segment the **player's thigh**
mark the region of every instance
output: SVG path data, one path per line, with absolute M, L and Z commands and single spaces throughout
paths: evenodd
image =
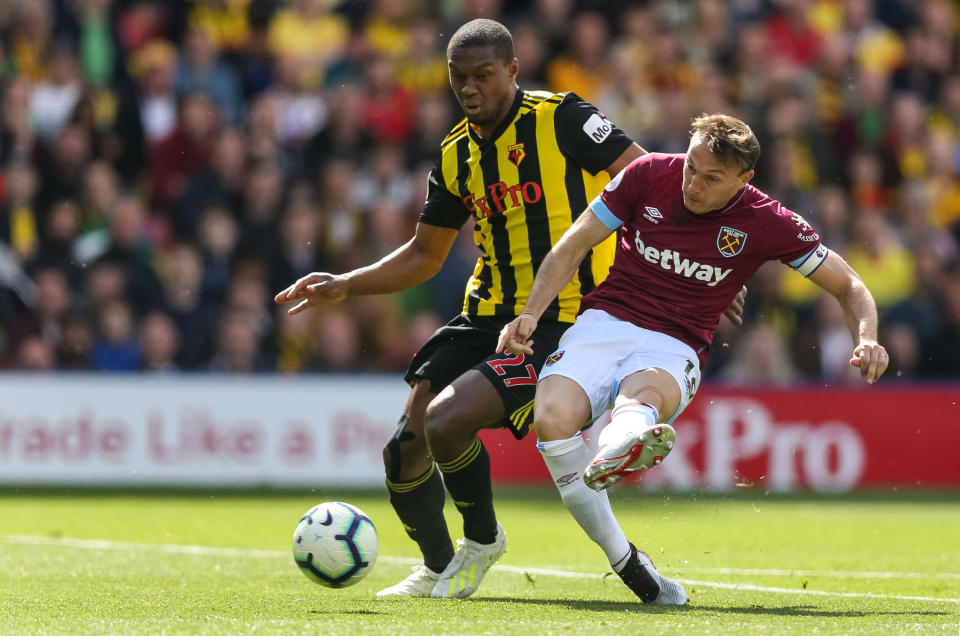
M 561 375 L 551 375 L 542 379 L 537 386 L 534 414 L 534 418 L 537 436 L 539 441 L 551 441 L 567 439 L 576 435 L 591 418 L 591 405 L 590 400 L 583 388 L 574 379 Z
M 557 350 L 548 356 L 541 372 L 537 398 L 540 413 L 536 418 L 539 436 L 541 425 L 541 416 L 547 418 L 552 401 L 563 399 L 560 391 L 553 388 L 564 386 L 576 386 L 579 390 L 574 395 L 584 395 L 590 408 L 585 420 L 595 420 L 608 409 L 615 383 L 614 372 L 629 344 L 618 331 L 618 323 L 606 319 L 606 315 L 591 310 L 579 317 L 574 325 L 568 329 L 560 341 Z M 555 377 L 565 378 L 571 383 L 553 382 Z M 544 390 L 550 390 L 551 397 L 547 397 Z M 578 411 L 576 417 L 581 417 Z
M 458 316 L 438 330 L 421 348 L 414 357 L 405 376 L 406 380 L 413 388 L 395 433 L 384 450 L 384 461 L 388 478 L 403 480 L 416 478 L 428 469 L 433 460 L 427 441 L 426 421 L 429 405 L 455 380 L 483 359 L 493 347 L 496 341 L 496 329 L 475 325 L 465 316 Z
M 522 439 L 529 431 L 534 419 L 535 400 L 540 372 L 548 358 L 555 352 L 562 337 L 570 325 L 553 321 L 543 321 L 531 335 L 533 354 L 520 353 L 514 354 L 506 352 L 489 356 L 475 368 L 495 390 L 503 409 L 500 421 L 486 420 L 480 428 L 503 427 L 508 428 L 517 439 Z
M 426 437 L 431 451 L 438 461 L 448 461 L 468 448 L 477 432 L 484 428 L 498 427 L 504 419 L 506 411 L 503 401 L 496 389 L 483 374 L 475 369 L 470 369 L 441 391 L 428 407 L 426 418 Z

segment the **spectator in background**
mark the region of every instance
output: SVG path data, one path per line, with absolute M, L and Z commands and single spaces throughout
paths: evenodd
M 50 0 L 33 0 L 17 4 L 15 21 L 10 35 L 9 56 L 11 63 L 19 75 L 33 81 L 43 80 L 47 76 L 49 69 L 49 54 L 53 47 L 53 9 Z
M 376 141 L 373 132 L 363 127 L 362 106 L 364 98 L 362 88 L 351 83 L 333 89 L 329 94 L 330 110 L 328 123 L 309 142 L 306 156 L 307 164 L 305 168 L 307 178 L 319 178 L 326 162 L 333 160 L 348 160 L 359 163 Z
M 297 373 L 309 370 L 310 360 L 315 356 L 317 335 L 316 322 L 317 314 L 305 313 L 291 315 L 279 308 L 275 313 L 277 324 L 277 370 L 283 373 Z
M 0 239 L 8 244 L 21 261 L 28 261 L 39 247 L 39 217 L 34 203 L 38 185 L 36 172 L 29 163 L 17 161 L 8 165 L 5 177 L 5 194 L 0 214 Z
M 882 214 L 860 214 L 854 228 L 854 238 L 847 254 L 848 263 L 859 273 L 864 283 L 873 292 L 878 308 L 884 310 L 907 297 L 914 285 L 913 263 L 910 254 L 900 242 L 889 221 Z
M 956 378 L 957 361 L 960 354 L 960 268 L 955 266 L 947 274 L 944 285 L 941 291 L 943 321 L 941 327 L 925 348 L 924 360 L 921 365 L 924 374 L 940 377 L 949 377 Z
M 77 124 L 71 124 L 64 127 L 49 148 L 39 147 L 36 161 L 40 181 L 44 186 L 37 191 L 37 207 L 40 214 L 44 215 L 54 201 L 62 199 L 79 200 L 83 195 L 85 170 L 92 157 L 92 131 Z
M 31 90 L 30 82 L 23 78 L 15 78 L 6 84 L 3 96 L 2 121 L 2 131 L 0 131 L 0 157 L 5 163 L 11 161 L 27 161 L 31 159 L 34 143 L 34 138 L 32 126 L 30 122 L 29 109 Z
M 51 345 L 42 338 L 31 334 L 18 343 L 15 367 L 25 371 L 51 371 L 55 369 L 55 355 Z
M 804 68 L 810 68 L 817 58 L 822 40 L 821 35 L 810 21 L 810 0 L 785 0 L 777 4 L 780 6 L 766 19 L 767 40 L 772 44 L 770 49 L 773 59 L 768 58 L 767 63 L 788 65 Z
M 173 132 L 177 123 L 176 94 L 174 88 L 176 61 L 176 49 L 167 41 L 158 39 L 149 42 L 133 54 L 131 61 L 131 72 L 138 80 L 139 92 L 136 107 L 138 116 L 146 142 L 152 143 L 163 140 Z M 128 116 L 133 120 L 132 112 Z
M 206 32 L 213 47 L 218 50 L 227 52 L 235 56 L 242 56 L 250 40 L 251 34 L 251 27 L 249 15 L 251 10 L 251 0 L 219 0 L 215 2 L 197 2 L 190 12 L 188 19 L 192 28 L 201 28 Z
M 566 50 L 548 64 L 546 72 L 548 85 L 552 91 L 564 90 L 573 92 L 587 101 L 593 101 L 600 93 L 607 80 L 608 65 L 607 60 L 609 35 L 606 21 L 600 13 L 582 12 L 574 17 Z
M 39 265 L 55 267 L 66 275 L 71 288 L 75 288 L 78 284 L 82 277 L 82 272 L 77 264 L 72 249 L 79 235 L 80 217 L 79 207 L 70 199 L 62 199 L 53 203 L 47 213 L 40 247 L 31 262 L 34 267 Z
M 363 34 L 369 48 L 374 53 L 398 60 L 411 52 L 414 37 L 413 2 L 401 0 L 374 0 L 365 18 L 363 26 Z M 436 38 L 431 44 L 434 51 L 438 48 Z M 444 72 L 447 65 L 444 59 Z M 421 38 L 427 34 L 421 34 Z
M 318 321 L 316 355 L 308 362 L 313 371 L 338 372 L 354 371 L 363 366 L 363 360 L 360 347 L 360 336 L 358 332 L 356 322 L 351 313 L 339 307 L 335 307 L 323 312 Z
M 156 306 L 160 297 L 160 284 L 153 266 L 153 247 L 149 239 L 147 221 L 147 211 L 142 201 L 134 195 L 126 194 L 118 198 L 110 214 L 109 243 L 102 258 L 113 261 L 121 267 L 126 281 L 125 294 L 132 302 L 137 312 L 143 312 Z
M 269 367 L 259 354 L 260 337 L 253 318 L 244 312 L 228 311 L 220 321 L 216 337 L 216 349 L 207 367 L 211 371 L 222 373 L 248 373 L 267 370 Z
M 57 46 L 50 58 L 49 72 L 46 78 L 34 85 L 30 100 L 30 116 L 35 131 L 42 143 L 48 143 L 55 138 L 70 119 L 81 97 L 82 85 L 77 66 L 77 60 L 73 50 L 64 46 Z
M 365 69 L 365 77 L 367 89 L 363 97 L 361 108 L 362 125 L 378 142 L 390 144 L 401 144 L 410 140 L 414 126 L 414 96 L 399 82 L 394 61 L 386 55 L 380 54 L 371 57 L 367 62 Z
M 129 63 L 129 70 L 135 81 L 135 86 L 124 86 L 118 93 L 115 117 L 112 124 L 110 142 L 114 149 L 115 166 L 125 185 L 132 186 L 140 176 L 146 164 L 148 145 L 165 138 L 175 130 L 177 119 L 176 97 L 173 84 L 176 58 L 176 51 L 168 41 L 158 39 L 148 42 L 132 54 Z
M 274 328 L 271 303 L 269 303 L 269 291 L 267 287 L 267 281 L 261 277 L 253 275 L 235 276 L 228 291 L 224 309 L 225 313 L 241 314 L 245 316 L 256 330 L 258 338 L 262 339 L 265 345 L 268 338 L 272 338 Z
M 82 308 L 92 314 L 100 307 L 112 300 L 124 298 L 129 283 L 126 269 L 118 261 L 108 258 L 100 258 L 90 264 L 87 268 L 87 274 L 84 282 Z
M 366 163 L 367 169 L 359 173 L 354 181 L 353 192 L 354 201 L 363 209 L 369 211 L 384 200 L 397 207 L 406 207 L 411 201 L 412 187 L 412 179 L 406 170 L 405 159 L 401 145 L 380 143 L 371 150 Z
M 518 60 L 523 60 L 518 73 L 518 85 L 527 90 L 546 90 L 546 54 L 547 44 L 541 36 L 540 27 L 527 19 L 525 19 L 511 27 L 514 40 L 514 49 Z
M 265 160 L 252 165 L 247 173 L 239 219 L 242 235 L 242 242 L 265 258 L 269 258 L 279 250 L 278 223 L 286 196 L 284 176 L 278 165 L 274 162 Z
M 275 63 L 274 85 L 258 98 L 258 106 L 262 111 L 261 117 L 271 120 L 273 129 L 268 133 L 277 142 L 286 175 L 291 178 L 297 178 L 304 175 L 309 140 L 327 124 L 327 105 L 318 90 L 305 82 L 300 68 L 292 57 L 280 57 Z
M 52 266 L 42 266 L 32 272 L 31 277 L 35 291 L 31 304 L 26 311 L 21 313 L 4 328 L 6 354 L 20 355 L 18 351 L 21 342 L 30 337 L 38 337 L 50 347 L 56 347 L 62 338 L 61 322 L 70 307 L 71 299 L 71 292 L 67 278 L 61 270 Z
M 242 108 L 240 83 L 233 68 L 219 58 L 219 51 L 213 38 L 207 28 L 195 23 L 187 32 L 183 52 L 178 59 L 175 81 L 176 93 L 181 96 L 198 92 L 207 95 L 219 111 L 219 118 L 232 126 L 241 124 Z
M 745 334 L 736 347 L 731 360 L 723 368 L 722 372 L 718 374 L 717 379 L 731 384 L 742 385 L 769 384 L 787 386 L 794 382 L 796 375 L 789 350 L 779 333 L 769 325 L 762 324 Z
M 112 31 L 110 16 L 111 0 L 73 0 L 72 4 L 75 8 L 75 13 L 72 17 L 71 26 L 75 31 L 72 35 L 74 40 L 78 43 L 78 54 L 83 77 L 94 86 L 108 86 L 114 77 L 118 58 L 117 44 Z
M 203 210 L 212 205 L 224 205 L 229 210 L 238 210 L 242 204 L 243 190 L 247 164 L 247 156 L 243 136 L 237 129 L 225 128 L 220 131 L 212 146 L 208 163 L 205 170 L 195 173 L 187 179 L 181 196 L 174 206 L 173 229 L 178 236 L 185 238 L 194 236 L 197 231 L 197 224 Z
M 302 184 L 292 189 L 284 212 L 280 221 L 279 248 L 273 257 L 269 287 L 273 289 L 280 289 L 286 281 L 297 279 L 313 271 L 325 268 L 327 264 L 319 242 L 319 213 L 313 202 L 314 197 L 308 186 Z
M 135 326 L 133 313 L 130 306 L 124 300 L 114 299 L 103 305 L 97 312 L 97 327 L 90 354 L 91 361 L 93 368 L 100 371 L 117 372 L 134 371 L 140 367 L 142 353 L 135 336 Z
M 168 373 L 178 371 L 179 368 L 175 361 L 176 355 L 179 348 L 179 334 L 176 324 L 169 316 L 161 312 L 151 312 L 145 316 L 141 322 L 139 334 L 140 349 L 142 353 L 141 364 L 141 370 L 152 372 Z
M 290 73 L 297 76 L 304 87 L 315 88 L 321 85 L 327 68 L 342 55 L 349 35 L 349 25 L 343 17 L 332 12 L 333 3 L 329 0 L 291 0 L 289 5 L 277 11 L 270 22 L 268 37 L 270 50 L 280 63 L 291 68 Z
M 93 328 L 86 313 L 81 311 L 71 311 L 64 316 L 61 323 L 61 338 L 56 347 L 56 362 L 59 369 L 82 371 L 91 369 L 91 354 L 93 343 Z
M 176 243 L 168 250 L 163 260 L 162 277 L 162 294 L 160 305 L 164 313 L 171 318 L 180 335 L 178 365 L 188 369 L 196 368 L 211 355 L 213 345 L 209 335 L 215 331 L 218 318 L 218 307 L 203 294 L 203 266 L 201 254 L 197 247 L 188 243 Z
M 443 140 L 448 132 L 448 124 L 451 120 L 453 115 L 453 107 L 446 94 L 427 93 L 421 96 L 418 100 L 415 112 L 415 131 L 410 141 L 406 146 L 406 165 L 415 167 L 420 164 L 420 170 L 424 179 L 429 170 L 429 163 L 435 155 L 435 150 Z M 424 182 L 419 174 L 412 180 L 416 182 Z
M 409 29 L 408 44 L 392 54 L 397 60 L 397 74 L 400 83 L 406 91 L 414 95 L 430 96 L 439 95 L 446 98 L 447 82 L 447 66 L 445 58 L 440 52 L 439 37 L 440 30 L 437 21 L 424 15 L 411 22 Z M 436 125 L 446 125 L 450 119 L 449 115 Z M 373 47 L 389 54 L 392 52 L 379 47 L 373 42 Z M 368 34 L 372 36 L 368 23 Z
M 212 205 L 204 210 L 200 217 L 197 230 L 199 245 L 203 255 L 202 295 L 207 302 L 218 306 L 223 300 L 230 282 L 231 259 L 239 239 L 239 229 L 235 220 L 226 207 L 219 205 Z
M 363 257 L 357 253 L 363 249 L 361 244 L 364 219 L 364 214 L 356 196 L 357 168 L 352 162 L 340 159 L 333 159 L 325 164 L 320 176 L 318 202 L 320 207 L 321 227 L 318 241 L 332 268 L 349 268 L 359 266 L 364 262 Z
M 216 139 L 218 120 L 211 99 L 202 93 L 193 93 L 182 97 L 180 103 L 177 127 L 166 137 L 154 143 L 149 151 L 148 174 L 151 190 L 150 202 L 154 210 L 163 211 L 163 219 L 169 219 L 167 212 L 183 194 L 190 179 L 207 171 L 210 165 L 210 149 Z

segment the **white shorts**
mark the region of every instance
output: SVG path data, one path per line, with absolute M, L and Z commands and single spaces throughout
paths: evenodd
M 590 309 L 582 313 L 559 341 L 559 349 L 548 358 L 539 376 L 540 381 L 551 375 L 561 375 L 573 380 L 583 388 L 591 403 L 592 419 L 596 420 L 608 409 L 612 407 L 622 380 L 633 373 L 651 368 L 663 369 L 675 378 L 681 392 L 680 404 L 666 422 L 672 422 L 692 400 L 700 381 L 701 372 L 697 355 L 690 346 L 670 336 L 643 328 L 615 317 L 602 310 Z

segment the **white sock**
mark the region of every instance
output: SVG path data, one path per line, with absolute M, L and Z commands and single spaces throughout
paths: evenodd
M 658 411 L 652 406 L 644 402 L 633 401 L 623 403 L 613 409 L 610 423 L 601 432 L 598 438 L 599 447 L 605 446 L 608 440 L 615 444 L 630 432 L 655 427 L 658 420 Z
M 583 470 L 592 458 L 592 454 L 579 433 L 570 439 L 545 442 L 538 441 L 538 448 L 559 491 L 564 504 L 587 535 L 602 548 L 612 565 L 625 560 L 624 555 L 629 555 L 629 543 L 614 515 L 605 491 L 598 492 L 587 487 L 582 478 Z

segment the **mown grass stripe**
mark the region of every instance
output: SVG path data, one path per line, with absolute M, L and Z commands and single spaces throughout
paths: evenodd
M 0 542 L 14 544 L 37 545 L 56 545 L 84 549 L 145 551 L 202 556 L 225 556 L 271 558 L 290 558 L 287 551 L 228 548 L 175 544 L 149 544 L 70 538 L 65 538 L 24 535 L 8 535 L 0 537 Z M 703 581 L 676 577 L 684 585 L 736 591 L 745 591 L 802 596 L 807 595 L 815 596 L 952 603 L 960 604 L 960 598 L 878 594 L 862 592 L 843 592 L 763 586 L 744 583 L 727 583 L 711 581 Z M 520 567 L 505 565 L 496 565 L 492 568 L 502 572 L 565 578 L 590 579 L 601 579 L 607 574 L 579 572 L 547 568 Z M 749 575 L 766 575 L 770 572 L 781 573 L 801 573 L 811 576 L 838 576 L 839 572 L 807 570 L 777 570 L 717 568 L 675 568 L 663 567 L 664 571 L 694 571 Z M 938 578 L 944 575 L 952 578 L 960 576 L 954 573 L 918 573 L 900 572 L 895 574 L 905 578 Z M 378 561 L 402 564 L 420 564 L 420 559 L 399 557 L 378 556 Z M 885 574 L 889 573 L 853 572 L 843 572 L 853 578 L 868 578 L 859 575 Z

